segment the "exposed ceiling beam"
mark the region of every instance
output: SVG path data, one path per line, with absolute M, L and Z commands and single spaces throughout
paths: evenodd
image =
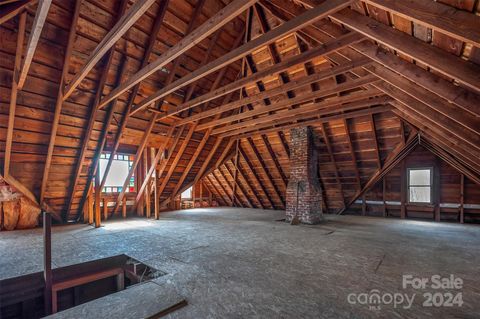
M 49 145 L 48 144 L 47 155 L 44 167 L 41 187 L 40 196 L 40 202 L 43 203 L 47 186 L 54 149 L 55 143 L 63 102 L 63 87 L 66 75 L 67 75 L 70 62 L 71 55 L 76 33 L 76 29 L 79 15 L 80 7 L 82 1 L 78 0 L 75 4 L 73 16 L 72 14 L 68 38 L 63 60 L 62 72 L 58 89 L 57 90 L 57 95 L 55 103 L 55 109 L 50 132 Z
M 299 95 L 291 99 L 287 99 L 269 106 L 260 106 L 252 110 L 225 117 L 217 120 L 204 123 L 198 126 L 198 131 L 207 128 L 229 123 L 235 121 L 243 120 L 251 117 L 260 115 L 274 111 L 277 111 L 293 105 L 304 103 L 308 103 L 316 99 L 344 91 L 353 89 L 367 85 L 377 80 L 375 77 L 370 75 L 365 77 L 339 84 L 326 86 L 321 90 Z M 243 126 L 243 122 L 239 122 L 228 127 L 229 130 Z M 217 129 L 214 134 L 216 134 L 226 129 Z M 329 100 L 318 103 L 328 104 Z M 331 100 L 335 102 L 335 99 Z
M 221 57 L 185 76 L 156 92 L 139 103 L 132 111 L 132 114 L 146 107 L 155 101 L 177 90 L 186 85 L 206 76 L 227 65 L 246 56 L 258 48 L 269 44 L 287 34 L 303 28 L 313 22 L 323 18 L 349 5 L 352 0 L 331 0 L 320 5 L 291 20 L 245 44 L 235 50 L 229 52 Z
M 100 104 L 99 107 L 103 107 L 112 100 L 122 94 L 130 88 L 148 77 L 168 64 L 168 63 L 177 58 L 191 48 L 198 44 L 244 11 L 257 0 L 235 0 L 221 10 L 215 15 L 209 19 L 189 34 L 183 38 L 176 44 L 161 55 L 159 58 L 147 65 L 136 73 L 130 78 L 119 86 L 112 90 L 112 92 L 105 97 Z M 153 103 L 146 103 L 144 106 L 145 107 Z M 132 112 L 137 109 L 136 107 Z M 160 99 L 160 97 L 154 100 Z
M 405 0 L 401 1 L 395 0 L 362 0 L 367 3 L 396 14 L 404 18 L 426 26 L 441 32 L 459 40 L 472 43 L 480 47 L 480 16 L 440 3 L 442 2 L 427 0 Z
M 365 67 L 365 69 L 401 90 L 405 93 L 426 104 L 436 113 L 438 112 L 470 130 L 475 134 L 480 134 L 480 113 L 477 118 L 464 110 L 431 92 L 422 88 L 415 83 L 405 78 L 400 76 L 396 73 L 376 63 L 372 64 L 372 65 Z
M 292 120 L 286 121 L 285 125 L 274 127 L 269 127 L 276 124 L 276 123 L 268 125 L 256 127 L 250 127 L 248 131 L 244 132 L 232 131 L 218 136 L 222 137 L 227 137 L 231 136 L 232 139 L 237 139 L 246 138 L 250 136 L 254 136 L 260 134 L 266 134 L 271 132 L 275 132 L 282 131 L 295 127 L 306 126 L 311 125 L 315 125 L 345 118 L 351 118 L 373 114 L 381 113 L 390 111 L 393 108 L 389 106 L 376 106 L 366 109 L 358 110 L 346 113 L 341 114 L 322 117 L 314 116 L 308 116 L 312 119 L 305 119 L 304 121 L 295 123 L 289 124 Z
M 381 49 L 377 46 L 368 42 L 356 43 L 352 48 L 381 65 L 406 78 L 428 91 L 432 92 L 451 103 L 456 105 L 475 116 L 480 116 L 480 95 L 454 84 L 441 77 L 405 60 L 394 54 Z
M 95 124 L 98 107 L 97 106 L 100 100 L 103 92 L 107 84 L 108 74 L 112 65 L 115 51 L 115 47 L 112 47 L 108 52 L 105 63 L 102 67 L 102 73 L 98 82 L 97 85 L 95 96 L 93 103 L 90 107 L 90 111 L 88 123 L 83 135 L 82 142 L 80 148 L 80 152 L 74 173 L 73 183 L 66 211 L 64 211 L 64 219 L 66 222 L 72 208 L 79 180 L 80 180 L 83 167 L 86 162 L 86 158 L 88 147 Z M 123 0 L 120 4 L 118 15 L 115 21 L 120 21 L 121 17 L 124 13 L 127 6 L 128 0 Z M 96 187 L 96 194 L 101 190 Z M 96 181 L 98 186 L 100 181 Z M 82 211 L 77 210 L 77 214 Z M 109 106 L 113 108 L 113 105 Z M 86 178 L 90 177 L 90 175 Z M 98 212 L 97 207 L 96 210 Z
M 52 0 L 39 0 L 35 17 L 29 37 L 27 44 L 26 51 L 22 65 L 18 81 L 18 89 L 21 90 L 25 82 L 29 69 L 31 65 L 36 48 L 45 22 Z
M 24 10 L 27 6 L 36 2 L 36 0 L 23 0 L 12 3 L 6 4 L 5 4 L 1 7 L 0 16 L 0 25 L 14 17 Z
M 304 107 L 288 110 L 290 111 L 280 112 L 262 117 L 258 118 L 254 118 L 247 121 L 241 122 L 241 125 L 233 124 L 216 129 L 213 133 L 219 134 L 224 137 L 238 134 L 242 134 L 251 131 L 273 126 L 279 126 L 292 123 L 294 121 L 304 121 L 309 119 L 318 118 L 321 116 L 330 116 L 342 112 L 350 112 L 366 108 L 375 105 L 381 105 L 389 102 L 393 100 L 392 98 L 385 96 L 376 97 L 372 99 L 368 98 L 379 95 L 378 91 L 372 90 L 346 96 L 339 97 L 332 102 L 328 101 L 321 102 Z M 231 130 L 229 126 L 233 126 Z M 341 100 L 343 98 L 347 99 Z
M 348 71 L 354 68 L 363 66 L 372 62 L 368 59 L 360 59 L 344 65 L 340 65 L 324 70 L 318 72 L 308 76 L 303 77 L 299 79 L 291 81 L 278 87 L 245 97 L 236 101 L 205 111 L 196 114 L 185 118 L 179 121 L 178 123 L 186 123 L 202 119 L 247 105 L 251 103 L 261 102 L 264 98 L 270 98 L 277 95 L 280 95 L 288 91 L 296 89 Z M 288 104 L 293 101 L 291 99 L 282 102 Z M 311 94 L 319 94 L 319 92 Z
M 349 9 L 345 9 L 329 16 L 335 21 L 341 23 L 354 30 L 382 44 L 392 48 L 409 57 L 425 64 L 437 71 L 456 80 L 480 94 L 480 66 L 468 61 L 462 59 L 441 49 L 393 28 L 373 19 Z
M 129 116 L 130 111 L 134 101 L 139 91 L 140 83 L 135 85 L 128 99 L 127 104 L 123 113 L 122 119 L 120 124 L 116 135 L 114 144 L 111 151 L 108 163 L 105 170 L 104 175 L 100 184 L 100 190 L 104 187 L 109 172 L 113 162 L 114 157 L 118 150 L 123 133 L 126 128 Z M 165 14 L 166 13 L 169 1 L 163 1 L 159 7 L 157 13 L 155 22 L 151 30 L 150 35 L 146 49 L 142 58 L 140 69 L 146 66 L 153 51 L 159 31 L 163 22 Z
M 128 30 L 150 7 L 156 0 L 138 0 L 117 22 L 114 26 L 101 41 L 90 55 L 86 62 L 82 67 L 75 75 L 65 88 L 63 98 L 64 102 L 70 96 L 82 81 L 101 59 Z M 114 98 L 101 105 L 104 106 Z
M 26 18 L 26 11 L 20 17 L 18 24 L 17 41 L 14 64 L 13 67 L 13 75 L 11 88 L 10 93 L 10 98 L 8 118 L 7 133 L 5 140 L 4 170 L 4 175 L 6 179 L 10 175 L 10 168 L 13 138 L 14 127 L 15 121 L 15 115 L 17 103 L 18 91 L 18 72 L 20 68 L 23 49 L 23 44 L 25 36 Z
M 360 41 L 364 38 L 356 33 L 350 33 L 323 45 L 284 60 L 264 70 L 259 71 L 256 73 L 240 79 L 232 83 L 230 83 L 212 92 L 202 95 L 167 112 L 164 117 L 176 114 L 194 107 L 201 104 L 242 88 L 249 84 L 256 82 L 267 76 L 275 75 L 284 71 L 295 65 L 306 62 L 334 51 L 351 44 L 351 43 Z M 197 120 L 203 118 L 203 113 L 211 115 L 217 112 L 213 110 L 211 111 L 206 111 L 179 121 L 179 125 L 189 122 L 191 120 Z M 355 67 L 357 63 L 362 64 L 367 60 L 362 62 L 358 61 L 354 61 L 350 63 L 344 64 L 335 69 L 347 68 L 345 70 Z M 297 81 L 292 81 L 293 87 Z M 263 95 L 268 96 L 268 91 Z M 299 80 L 300 82 L 305 80 Z

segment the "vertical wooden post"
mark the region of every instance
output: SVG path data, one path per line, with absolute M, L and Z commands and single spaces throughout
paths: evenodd
M 117 291 L 121 291 L 125 289 L 124 274 L 123 272 L 116 276 L 116 285 Z
M 122 217 L 125 218 L 127 217 L 127 212 L 126 201 L 126 197 L 125 195 L 122 199 Z
M 208 201 L 210 208 L 212 205 L 212 193 L 213 192 L 209 191 L 209 196 Z
M 460 223 L 464 224 L 464 189 L 465 179 L 464 174 L 461 174 L 460 193 Z
M 441 172 L 440 171 L 440 166 L 441 164 L 437 156 L 434 164 L 433 175 L 433 189 L 434 195 L 433 193 L 434 211 L 434 217 L 435 221 L 440 222 L 441 220 L 440 212 L 441 190 L 440 184 L 441 180 L 440 176 Z
M 386 199 L 386 176 L 384 176 L 383 181 L 383 186 L 382 184 L 383 189 L 382 191 L 383 209 L 383 216 L 386 217 L 387 217 Z
M 401 176 L 400 181 L 401 185 L 400 190 L 401 188 L 401 207 L 400 216 L 402 219 L 406 218 L 406 210 L 405 206 L 406 198 L 407 181 L 406 174 L 406 169 L 405 160 L 402 160 L 401 165 Z
M 237 168 L 239 156 L 239 139 L 237 139 L 236 144 L 236 149 L 235 162 L 234 167 L 235 165 L 235 169 L 233 178 L 232 193 L 231 200 L 233 205 L 236 196 L 235 194 L 236 190 L 237 178 Z M 226 163 L 225 165 L 227 165 Z
M 101 217 L 100 206 L 101 198 L 100 179 L 100 170 L 97 169 L 95 180 L 95 227 L 97 228 L 101 226 Z
M 52 280 L 51 257 L 51 214 L 43 211 L 43 227 L 44 249 L 44 272 L 45 288 L 44 297 L 45 315 L 50 315 L 52 312 Z
M 143 183 L 143 161 L 141 160 L 140 159 L 138 164 L 137 171 L 137 184 L 139 188 L 142 183 Z M 137 206 L 137 215 L 139 216 L 143 216 L 144 214 L 144 196 L 142 196 Z M 143 156 L 143 152 L 137 155 L 142 156 Z
M 154 178 L 154 209 L 155 219 L 159 220 L 159 197 L 157 181 L 157 172 L 155 172 L 154 175 L 153 180 Z
M 362 216 L 365 216 L 366 214 L 366 199 L 364 194 L 362 197 Z
M 88 205 L 84 205 L 83 210 L 83 223 L 88 223 L 89 212 L 89 208 Z M 87 200 L 88 202 L 88 197 Z
M 90 184 L 90 189 L 88 197 L 88 224 L 92 225 L 94 222 L 94 200 L 93 196 L 94 196 L 93 190 L 93 186 L 91 185 Z
M 196 185 L 199 185 L 199 195 L 200 199 L 199 204 L 200 202 L 200 208 L 202 207 L 203 199 L 203 183 L 200 183 Z
M 108 217 L 108 200 L 105 196 L 103 199 L 103 210 L 104 220 L 106 221 Z
M 147 180 L 147 184 L 146 189 L 144 193 L 145 209 L 145 214 L 147 218 L 150 218 L 151 213 L 150 208 L 151 208 L 150 201 L 150 193 L 151 189 L 150 185 L 150 181 Z M 145 148 L 143 154 L 143 167 L 144 179 L 148 178 L 148 173 L 149 163 L 148 159 L 149 155 L 148 148 Z

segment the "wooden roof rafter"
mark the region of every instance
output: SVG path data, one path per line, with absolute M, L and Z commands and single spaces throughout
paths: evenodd
M 168 50 L 157 59 L 140 70 L 119 86 L 112 90 L 102 101 L 99 106 L 100 108 L 105 106 L 109 102 L 122 94 L 129 89 L 169 63 L 200 42 L 205 39 L 248 8 L 256 0 L 250 0 L 246 1 L 240 0 L 235 0 L 189 34 Z M 146 107 L 154 102 L 153 100 L 143 104 L 143 107 Z M 133 114 L 139 110 L 138 106 L 132 109 L 131 114 Z M 167 95 L 167 94 L 155 99 L 158 100 Z M 178 82 L 174 81 L 170 86 Z
M 31 65 L 36 48 L 50 7 L 52 0 L 38 0 L 37 12 L 36 12 L 32 27 L 27 44 L 26 52 L 25 53 L 21 68 L 19 72 L 18 85 L 18 89 L 22 90 L 25 83 L 28 72 Z
M 246 43 L 242 46 L 225 54 L 221 57 L 185 76 L 156 92 L 152 95 L 140 102 L 132 112 L 132 114 L 146 107 L 155 101 L 179 89 L 184 86 L 201 78 L 233 62 L 242 58 L 261 46 L 267 45 L 287 34 L 304 27 L 315 21 L 325 17 L 329 14 L 349 5 L 352 0 L 331 0 L 310 10 L 286 23 L 255 39 Z M 170 112 L 162 117 L 174 115 Z M 256 1 L 246 2 L 246 4 L 252 4 Z
M 63 95 L 63 100 L 67 100 L 81 82 L 102 58 L 128 30 L 150 7 L 156 0 L 139 0 L 124 14 L 122 14 L 112 29 L 107 34 L 90 55 L 87 61 L 80 71 L 75 74 L 75 75 L 67 85 L 64 90 Z M 106 103 L 101 105 L 106 106 Z
M 3 4 L 2 6 L 2 10 L 0 14 L 0 25 L 16 16 L 22 12 L 28 6 L 33 4 L 38 0 L 22 0 L 13 3 Z

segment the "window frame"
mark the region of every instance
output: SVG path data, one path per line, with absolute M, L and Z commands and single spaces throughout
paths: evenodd
M 190 187 L 184 190 L 180 195 L 180 199 L 181 201 L 184 200 L 189 201 L 193 200 L 193 186 L 190 186 Z M 189 198 L 185 198 L 182 196 L 184 192 L 188 190 L 189 189 L 191 189 L 191 193 L 190 191 L 191 196 Z
M 132 154 L 122 153 L 115 153 L 113 161 L 123 161 L 127 162 L 130 170 L 133 164 L 134 159 Z M 124 186 L 115 186 L 105 185 L 100 192 L 103 194 L 119 194 L 122 190 Z M 135 171 L 130 178 L 133 182 L 133 186 L 128 185 L 125 193 L 136 193 L 136 176 Z M 111 153 L 109 152 L 102 152 L 99 159 L 109 160 Z M 129 190 L 133 187 L 133 191 Z M 109 174 L 112 173 L 110 169 Z M 119 158 L 121 155 L 122 159 Z M 127 159 L 124 158 L 127 157 Z M 100 160 L 99 163 L 100 166 Z
M 432 166 L 428 166 L 426 167 L 411 167 L 407 168 L 407 186 L 406 190 L 407 194 L 407 200 L 408 204 L 421 205 L 431 205 L 433 204 L 434 192 L 434 184 L 433 186 L 434 178 L 433 176 L 434 172 L 434 167 Z M 418 170 L 429 170 L 430 172 L 430 185 L 426 186 L 427 185 L 410 185 L 410 171 L 415 171 Z M 422 202 L 412 201 L 410 197 L 410 188 L 413 187 L 429 187 L 430 189 L 430 201 L 428 202 Z

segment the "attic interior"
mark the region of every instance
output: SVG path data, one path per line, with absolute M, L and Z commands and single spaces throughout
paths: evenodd
M 429 318 L 476 317 L 480 312 L 480 226 L 480 0 L 2 0 L 0 10 L 0 318 L 182 318 Z M 424 277 L 428 280 L 422 288 L 413 284 Z M 434 276 L 447 284 L 436 288 Z

